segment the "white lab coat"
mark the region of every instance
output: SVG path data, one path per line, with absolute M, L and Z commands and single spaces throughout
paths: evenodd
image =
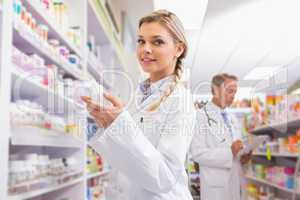
M 136 98 L 136 105 L 131 114 L 125 109 L 106 130 L 103 134 L 97 133 L 90 142 L 90 145 L 108 161 L 111 166 L 119 171 L 123 178 L 122 183 L 127 179 L 120 195 L 114 199 L 125 200 L 192 200 L 188 187 L 188 179 L 184 165 L 187 153 L 192 139 L 194 124 L 196 117 L 196 113 L 193 107 L 192 99 L 190 93 L 186 90 L 182 84 L 178 84 L 172 94 L 160 106 L 156 111 L 151 112 L 145 111 L 153 101 L 159 99 L 169 85 L 172 78 L 168 77 L 163 80 L 157 82 L 151 85 L 151 89 L 154 93 L 141 104 L 141 93 L 139 89 Z
M 228 114 L 229 121 L 234 133 L 232 137 L 228 128 L 225 124 L 221 114 L 222 110 L 212 102 L 208 102 L 205 106 L 208 114 L 206 115 L 204 108 L 197 110 L 197 117 L 194 137 L 192 142 L 190 151 L 193 160 L 199 163 L 200 169 L 200 176 L 201 200 L 241 200 L 240 193 L 240 162 L 234 159 L 231 149 L 231 145 L 233 141 L 242 137 L 241 130 L 236 118 L 233 114 Z M 210 120 L 211 125 L 209 125 L 207 116 L 215 121 Z

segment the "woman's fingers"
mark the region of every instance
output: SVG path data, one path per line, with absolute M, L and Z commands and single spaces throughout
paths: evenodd
M 123 104 L 121 100 L 117 97 L 107 93 L 104 93 L 104 97 L 114 105 L 112 106 L 118 107 L 118 108 L 122 107 Z
M 81 96 L 81 100 L 87 103 L 90 103 L 92 99 L 90 97 L 86 96 Z
M 100 111 L 104 108 L 99 105 L 95 103 L 91 102 L 86 104 L 88 105 L 87 106 L 88 110 L 95 110 Z
M 121 112 L 122 106 L 120 99 L 111 95 L 106 95 L 106 97 L 113 105 L 114 106 L 107 107 L 101 106 L 91 100 L 90 98 L 86 97 L 82 97 L 82 98 L 86 103 L 87 109 L 90 114 L 99 125 L 104 128 L 108 127 L 117 117 Z
M 90 114 L 97 123 L 98 124 L 102 127 L 104 127 L 105 123 L 105 121 L 103 115 L 102 115 L 97 111 L 92 111 Z

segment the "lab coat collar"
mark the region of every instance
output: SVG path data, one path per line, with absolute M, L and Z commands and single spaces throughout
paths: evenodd
M 142 94 L 149 92 L 146 90 L 150 90 L 151 95 L 157 91 L 163 91 L 165 87 L 164 86 L 168 83 L 175 78 L 174 75 L 170 75 L 166 77 L 157 81 L 151 84 L 149 78 L 140 83 L 140 92 L 144 93 Z
M 217 106 L 214 102 L 210 101 L 209 100 L 208 104 L 211 108 L 212 109 L 213 109 L 221 113 L 225 113 L 224 112 L 226 113 L 227 112 L 227 108 L 225 107 L 224 109 L 219 107 L 220 106 Z
M 150 103 L 157 99 L 161 97 L 166 90 L 166 88 L 170 86 L 170 82 L 174 80 L 175 76 L 176 75 L 170 75 L 149 85 L 149 79 L 147 79 L 140 83 L 139 86 L 136 91 L 134 100 L 135 104 L 135 107 L 132 107 L 131 112 L 134 115 L 140 112 L 146 108 L 149 104 Z M 150 91 L 145 91 L 147 89 Z
M 136 100 L 138 101 L 137 104 L 137 105 L 141 104 L 145 104 L 145 102 L 147 102 L 151 99 L 155 98 L 157 96 L 161 96 L 166 89 L 169 85 L 170 82 L 175 79 L 174 75 L 169 75 L 171 76 L 168 76 L 151 84 L 150 83 L 149 79 L 146 80 L 141 83 L 139 88 L 137 92 L 137 96 Z

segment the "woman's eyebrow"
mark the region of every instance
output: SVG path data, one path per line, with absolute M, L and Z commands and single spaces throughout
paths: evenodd
M 158 35 L 154 35 L 156 36 L 152 36 L 152 38 L 162 38 L 162 36 Z
M 153 35 L 155 36 L 152 36 L 150 37 L 155 39 L 158 38 L 162 38 L 162 36 L 160 35 Z M 141 35 L 138 35 L 138 38 L 145 38 Z

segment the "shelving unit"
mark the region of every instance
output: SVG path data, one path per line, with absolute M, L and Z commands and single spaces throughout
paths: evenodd
M 88 61 L 87 65 L 89 73 L 101 84 L 105 87 L 103 88 L 110 89 L 111 87 L 105 80 L 96 67 L 95 63 L 93 63 L 89 61 Z
M 10 66 L 11 51 L 10 47 L 12 43 L 12 16 L 13 18 L 12 7 L 8 0 L 2 1 L 2 12 L 0 12 L 0 23 L 1 27 L 0 36 L 0 42 L 1 46 L 0 49 L 1 54 L 0 55 L 0 97 L 1 95 L 0 102 L 0 106 L 2 111 L 0 116 L 1 126 L 1 132 L 3 133 L 0 137 L 0 152 L 1 158 L 0 167 L 2 174 L 0 181 L 1 186 L 0 189 L 0 199 L 7 199 L 8 184 L 8 170 L 9 148 L 9 137 L 10 121 L 9 116 L 10 94 L 10 89 L 11 85 L 10 74 L 9 69 L 7 73 L 7 66 Z
M 68 135 L 65 133 L 61 133 L 54 131 L 28 126 L 22 126 L 20 127 L 12 127 L 11 134 L 11 141 L 12 145 L 29 146 L 46 146 L 53 147 L 74 148 L 83 148 L 84 141 L 82 139 L 71 137 L 73 136 Z
M 99 177 L 104 176 L 110 173 L 112 171 L 110 170 L 103 170 L 103 171 L 92 174 L 89 174 L 87 177 L 87 179 L 90 179 Z
M 109 16 L 107 9 L 106 9 L 104 4 L 105 0 L 88 0 L 89 4 L 88 5 L 88 9 L 91 9 L 88 11 L 89 17 L 87 18 L 94 18 L 96 17 L 99 24 L 100 24 L 101 28 L 102 31 L 97 31 L 95 32 L 100 36 L 97 38 L 101 38 L 104 39 L 105 43 L 109 43 L 111 48 L 112 52 L 105 52 L 111 54 L 111 53 L 116 56 L 118 61 L 117 65 L 126 66 L 126 61 L 123 47 L 118 37 L 116 32 L 113 27 L 113 24 Z M 92 24 L 87 25 L 92 28 L 95 27 L 96 31 L 99 27 L 100 26 L 93 26 L 92 20 L 87 22 Z M 107 65 L 105 64 L 111 65 L 110 61 L 108 61 L 104 60 L 104 64 Z M 126 72 L 128 68 L 124 67 L 124 71 Z M 90 11 L 92 10 L 93 12 Z
M 27 10 L 31 12 L 34 17 L 41 23 L 47 25 L 49 28 L 49 37 L 52 38 L 60 38 L 60 39 L 62 42 L 62 44 L 68 47 L 75 53 L 80 57 L 82 57 L 83 53 L 80 51 L 78 47 L 74 47 L 76 46 L 67 38 L 65 33 L 62 32 L 65 30 L 61 30 L 61 26 L 60 28 L 53 20 L 53 17 L 46 12 L 45 13 L 45 9 L 41 6 L 39 5 L 37 0 L 25 0 L 24 3 L 26 6 Z
M 24 50 L 30 52 L 34 52 L 39 55 L 43 57 L 45 59 L 46 63 L 53 63 L 61 68 L 71 75 L 75 78 L 79 80 L 83 79 L 83 72 L 81 71 L 76 72 L 72 69 L 73 68 L 59 59 L 61 58 L 56 57 L 49 52 L 50 51 L 46 49 L 46 47 L 41 46 L 36 42 L 32 39 L 30 37 L 28 34 L 18 30 L 19 29 L 15 27 L 13 33 L 14 41 L 14 45 L 22 50 Z
M 43 195 L 49 193 L 57 191 L 65 188 L 70 187 L 83 181 L 85 179 L 81 178 L 80 178 L 73 180 L 66 183 L 54 186 L 52 186 L 42 189 L 18 195 L 14 195 L 8 198 L 8 200 L 13 200 L 28 199 Z
M 299 128 L 300 126 L 300 119 L 292 119 L 285 122 L 282 122 L 274 124 L 266 125 L 255 129 L 251 131 L 254 134 L 259 134 L 268 132 L 273 131 L 281 133 L 283 133 L 287 132 L 292 129 Z
M 294 154 L 292 153 L 284 152 L 280 153 L 276 153 L 272 152 L 271 155 L 275 157 L 283 157 L 294 158 L 298 158 L 300 155 L 295 153 Z M 253 156 L 266 156 L 266 153 L 264 152 L 255 152 L 254 151 Z
M 69 109 L 76 110 L 80 110 L 84 109 L 84 106 L 75 102 L 72 100 L 55 92 L 48 89 L 48 87 L 36 82 L 35 81 L 31 79 L 31 77 L 17 70 L 15 70 L 16 68 L 12 70 L 12 83 L 13 81 L 12 94 L 14 99 L 18 99 L 22 97 L 26 99 L 30 98 L 34 98 L 36 102 L 43 106 L 49 110 L 53 111 L 58 110 L 58 111 L 62 109 L 63 107 L 68 106 Z M 53 100 L 53 103 L 48 101 Z
M 109 23 L 106 17 L 99 12 L 103 10 L 103 6 L 100 1 L 89 0 L 88 1 L 88 22 L 87 33 L 88 39 L 92 34 L 95 39 L 95 45 L 100 45 L 101 49 L 101 61 L 97 60 L 94 55 L 87 51 L 88 57 L 94 58 L 87 61 L 87 71 L 93 76 L 95 80 L 101 84 L 107 89 L 111 89 L 111 87 L 108 83 L 107 77 L 103 77 L 106 75 L 101 74 L 98 68 L 96 67 L 101 67 L 104 72 L 111 69 L 111 67 L 115 68 L 115 63 L 111 61 L 114 61 L 113 57 L 110 58 L 105 55 L 110 54 L 116 55 L 116 52 L 122 50 L 114 49 L 111 38 L 111 34 L 108 35 L 106 31 L 112 28 L 107 27 Z M 96 65 L 95 61 L 98 62 L 98 66 Z M 109 80 L 112 81 L 114 80 Z
M 298 189 L 296 178 L 297 180 L 297 176 L 300 169 L 300 155 L 295 153 L 296 154 L 286 152 L 282 152 L 280 153 L 271 153 L 271 157 L 278 159 L 290 159 L 295 160 L 295 173 L 293 178 L 294 182 L 294 189 L 290 189 L 274 184 L 262 179 L 247 175 L 246 177 L 249 181 L 253 181 L 270 187 L 275 188 L 280 191 L 283 191 L 290 194 L 291 196 L 291 200 L 294 200 L 299 199 L 300 192 L 296 190 Z M 300 128 L 300 119 L 291 119 L 286 122 L 276 123 L 278 124 L 272 124 L 257 128 L 253 130 L 252 129 L 252 134 L 258 135 L 261 134 L 276 134 L 274 135 L 283 134 L 287 134 L 284 136 L 287 136 L 288 131 L 294 130 L 298 128 Z M 254 152 L 252 156 L 257 157 L 263 158 L 266 154 L 267 153 L 259 152 Z M 285 160 L 282 162 L 286 162 L 289 160 Z
M 75 54 L 82 60 L 77 68 L 51 51 L 47 45 L 39 41 L 30 31 L 19 19 L 14 17 L 13 1 L 4 0 L 3 4 L 0 0 L 0 14 L 1 28 L 0 41 L 1 47 L 0 62 L 0 105 L 2 112 L 0 117 L 2 123 L 1 128 L 0 149 L 1 162 L 0 167 L 4 175 L 0 180 L 0 199 L 18 200 L 25 199 L 45 199 L 49 200 L 62 199 L 82 200 L 87 198 L 87 182 L 91 179 L 100 179 L 107 176 L 112 171 L 106 170 L 92 174 L 87 174 L 86 167 L 86 151 L 87 147 L 86 128 L 88 122 L 84 106 L 72 99 L 61 94 L 38 82 L 12 63 L 12 51 L 14 47 L 26 54 L 35 54 L 43 58 L 46 64 L 54 64 L 69 77 L 79 81 L 87 81 L 87 73 L 91 74 L 97 82 L 109 90 L 122 90 L 115 87 L 114 83 L 104 77 L 101 70 L 116 70 L 120 72 L 127 71 L 123 47 L 113 27 L 110 18 L 102 1 L 94 0 L 81 0 L 75 3 L 70 0 L 64 0 L 69 4 L 70 26 L 80 27 L 81 33 L 81 39 L 79 45 L 74 44 L 66 34 L 67 30 L 59 26 L 38 0 L 27 0 L 21 1 L 28 11 L 38 24 L 47 25 L 48 29 L 48 38 L 59 40 L 61 46 L 68 48 L 71 54 Z M 81 175 L 62 184 L 49 185 L 47 187 L 11 196 L 8 191 L 9 158 L 18 154 L 22 157 L 28 154 L 48 155 L 51 159 L 73 157 L 82 170 Z M 77 126 L 83 126 L 81 138 L 64 132 L 30 126 L 11 126 L 10 119 L 10 104 L 15 101 L 24 99 L 36 102 L 48 111 L 66 119 L 73 113 L 81 124 Z M 101 46 L 103 61 L 99 64 L 89 58 L 87 46 L 88 35 L 92 33 L 97 36 L 97 44 Z M 103 66 L 103 69 L 97 68 L 97 64 Z M 69 176 L 67 174 L 60 177 Z
M 274 184 L 262 179 L 257 178 L 252 176 L 246 175 L 245 178 L 253 181 L 258 182 L 271 187 L 278 189 L 282 191 L 287 192 L 293 194 L 299 195 L 300 193 L 297 193 L 295 190 L 287 188 Z

